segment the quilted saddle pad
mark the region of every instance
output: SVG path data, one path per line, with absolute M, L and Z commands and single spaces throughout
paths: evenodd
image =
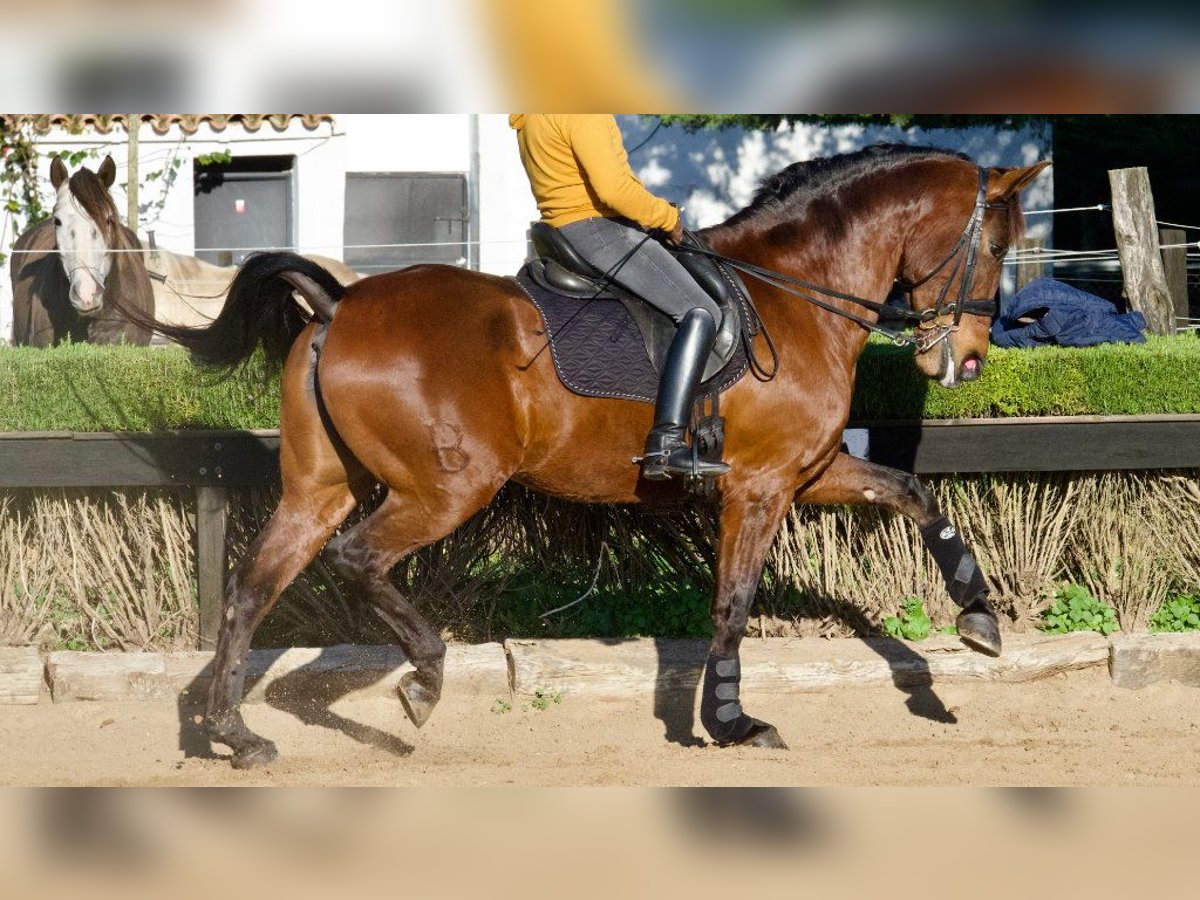
M 552 292 L 535 282 L 524 267 L 515 280 L 541 314 L 546 326 L 546 335 L 555 367 L 563 384 L 574 393 L 585 396 L 634 400 L 653 403 L 657 394 L 659 374 L 651 361 L 636 323 L 622 302 L 614 298 L 602 297 L 584 300 Z M 700 387 L 697 396 L 709 396 L 723 391 L 738 381 L 748 368 L 745 349 L 739 341 L 728 364 Z

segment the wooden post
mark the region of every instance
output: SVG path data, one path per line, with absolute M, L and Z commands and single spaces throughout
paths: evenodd
M 1155 334 L 1173 334 L 1175 330 L 1174 311 L 1160 254 L 1154 206 L 1147 169 L 1143 167 L 1109 170 L 1109 178 L 1112 191 L 1112 213 L 1124 283 L 1123 293 L 1132 309 L 1142 312 L 1146 319 L 1148 332 Z
M 1187 280 L 1187 249 L 1184 245 L 1187 239 L 1186 232 L 1180 229 L 1164 229 L 1159 230 L 1165 276 L 1169 292 L 1171 296 L 1177 326 L 1179 321 L 1188 318 L 1189 314 Z
M 1041 277 L 1045 274 L 1045 259 L 1039 254 L 1044 250 L 1045 242 L 1043 238 L 1023 238 L 1017 242 L 1016 248 L 1019 253 L 1016 272 L 1016 290 L 1021 290 L 1031 281 Z
M 215 649 L 224 601 L 224 592 L 227 573 L 226 538 L 227 510 L 227 487 L 197 486 L 196 491 L 197 504 L 196 525 L 197 548 L 196 554 L 199 618 L 199 650 Z
M 128 142 L 127 147 L 127 226 L 136 234 L 138 230 L 138 222 L 139 218 L 138 207 L 139 199 L 138 194 L 139 172 L 138 168 L 139 152 L 138 142 L 141 118 L 139 114 L 126 114 Z

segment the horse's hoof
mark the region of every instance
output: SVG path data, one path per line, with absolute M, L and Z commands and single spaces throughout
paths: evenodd
M 738 742 L 739 746 L 748 746 L 766 749 L 774 749 L 789 750 L 788 746 L 778 732 L 775 726 L 756 720 L 754 727 L 742 740 Z
M 422 683 L 419 672 L 407 672 L 401 679 L 397 687 L 397 692 L 407 715 L 416 728 L 421 728 L 428 719 L 440 698 L 440 690 L 434 690 Z
M 963 643 L 972 649 L 995 658 L 1001 655 L 1002 643 L 996 617 L 988 611 L 964 611 L 957 616 L 956 625 L 958 634 Z
M 278 752 L 275 744 L 268 740 L 262 740 L 242 750 L 235 752 L 232 759 L 233 768 L 243 770 L 267 766 L 278 759 Z

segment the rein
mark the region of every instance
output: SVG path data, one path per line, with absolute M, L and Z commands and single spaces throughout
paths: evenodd
M 908 294 L 910 309 L 898 310 L 886 304 L 839 291 L 751 263 L 725 256 L 709 249 L 689 233 L 691 240 L 684 250 L 706 256 L 874 332 L 884 335 L 898 346 L 914 346 L 918 352 L 925 352 L 956 331 L 964 314 L 993 318 L 999 310 L 996 299 L 967 298 L 978 260 L 984 214 L 987 209 L 1007 209 L 1006 203 L 987 203 L 986 198 L 987 169 L 979 168 L 979 184 L 973 211 L 967 224 L 947 256 L 929 273 L 914 282 L 901 281 L 901 287 Z M 893 334 L 869 319 L 846 311 L 805 292 L 813 292 L 835 299 L 846 301 L 876 313 L 879 318 L 897 318 L 914 328 L 915 334 Z M 919 312 L 911 308 L 913 290 L 928 282 L 952 261 L 954 265 L 933 307 Z M 950 287 L 961 269 L 962 275 L 957 300 L 946 302 Z M 939 325 L 938 320 L 948 316 L 954 317 L 952 325 Z M 965 266 L 961 253 L 966 247 Z

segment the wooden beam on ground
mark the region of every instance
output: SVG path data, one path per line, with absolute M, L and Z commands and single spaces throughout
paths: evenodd
M 1177 634 L 1153 634 L 1115 635 L 1112 640 L 1110 666 L 1113 683 L 1119 687 L 1138 689 L 1163 680 L 1173 680 L 1191 686 L 1200 686 L 1200 633 L 1181 633 Z
M 395 688 L 401 677 L 413 668 L 399 648 L 394 646 L 339 645 L 328 648 L 255 649 L 248 653 L 245 702 L 285 703 L 297 699 L 331 702 L 342 698 L 396 697 Z M 203 703 L 211 680 L 213 652 L 133 653 L 114 654 L 89 652 L 59 651 L 48 653 L 44 669 L 54 703 L 82 700 L 174 700 Z M 450 645 L 446 651 L 444 691 L 498 698 L 509 696 L 508 664 L 501 644 L 490 643 L 479 645 Z M 39 662 L 38 683 L 42 678 Z
M 43 683 L 43 665 L 36 647 L 0 647 L 0 705 L 29 705 L 38 703 Z
M 1148 172 L 1145 167 L 1109 170 L 1110 185 L 1112 190 L 1112 215 L 1124 281 L 1124 294 L 1131 308 L 1141 312 L 1146 318 L 1148 332 L 1161 335 L 1175 333 L 1174 311 L 1160 254 L 1156 219 Z
M 1023 682 L 1078 668 L 1103 665 L 1109 658 L 1108 640 L 1097 633 L 1061 636 L 1006 635 L 1004 654 L 996 659 L 967 650 L 957 638 L 934 638 L 916 644 L 890 639 L 843 640 L 799 639 L 746 640 L 741 644 L 742 690 L 757 693 L 813 691 L 867 684 L 893 684 L 904 688 L 941 683 L 982 681 Z M 514 693 L 527 696 L 543 690 L 597 697 L 627 697 L 661 691 L 694 690 L 702 676 L 709 645 L 706 641 L 636 639 L 616 642 L 593 640 L 510 640 L 505 644 L 510 660 Z

